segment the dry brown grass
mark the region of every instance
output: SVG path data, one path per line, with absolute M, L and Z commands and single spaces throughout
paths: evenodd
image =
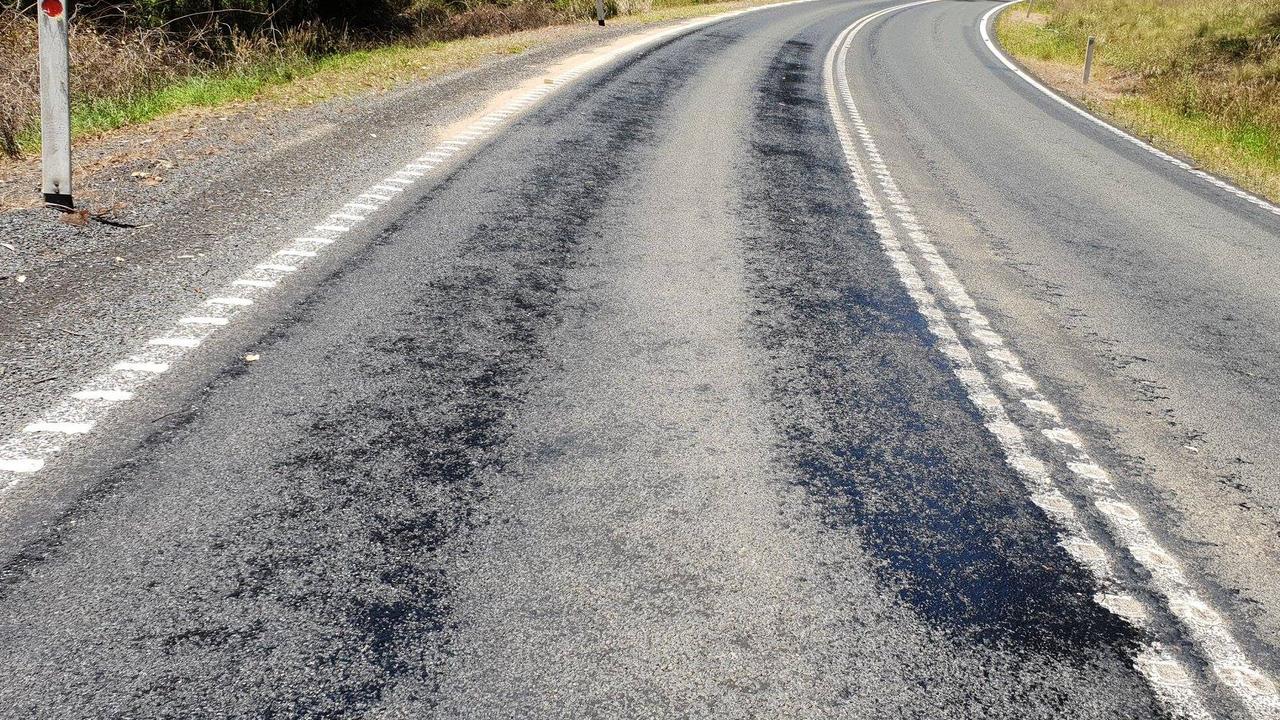
M 72 26 L 69 38 L 73 72 L 72 92 L 81 105 L 89 99 L 130 97 L 156 89 L 179 78 L 208 68 L 207 64 L 200 63 L 192 53 L 156 30 L 140 30 L 126 33 L 104 34 L 88 26 Z M 37 129 L 39 111 L 36 30 L 34 20 L 6 7 L 0 9 L 0 147 L 6 154 L 16 155 Z
M 157 29 L 96 28 L 92 23 L 72 24 L 70 38 L 72 71 L 73 129 L 78 137 L 90 137 L 121 126 L 135 124 L 193 104 L 210 106 L 249 97 L 262 88 L 312 73 L 318 60 L 339 52 L 369 49 L 379 44 L 369 39 L 354 39 L 341 30 L 307 24 L 268 34 L 190 32 L 176 37 Z M 0 7 L 0 153 L 12 157 L 38 148 L 38 107 L 37 40 L 34 20 L 8 7 Z M 409 44 L 425 44 L 454 39 L 504 34 L 565 21 L 565 10 L 543 2 L 521 2 L 509 5 L 478 4 L 464 11 L 427 13 L 415 19 L 418 29 Z
M 467 11 L 448 15 L 433 23 L 427 24 L 418 33 L 418 41 L 444 41 L 472 37 L 482 37 L 539 28 L 562 22 L 566 19 L 563 12 L 545 3 L 525 2 L 512 5 L 502 6 L 490 4 L 477 6 Z

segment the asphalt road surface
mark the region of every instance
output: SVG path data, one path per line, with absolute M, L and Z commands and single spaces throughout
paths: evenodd
M 567 83 L 405 200 L 359 251 L 239 329 L 243 347 L 205 360 L 203 381 L 156 386 L 154 406 L 123 412 L 129 432 L 97 437 L 6 495 L 0 614 L 0 717 L 295 717 L 838 717 L 1019 718 L 1270 717 L 1280 606 L 1276 590 L 1280 397 L 1280 220 L 1100 130 L 1052 102 L 998 63 L 977 32 L 989 2 L 940 2 L 901 9 L 842 36 L 854 21 L 893 4 L 817 1 L 755 11 L 663 39 Z M 1207 629 L 1193 625 L 1123 534 L 1113 532 L 1013 391 L 992 380 L 994 391 L 1114 569 L 1104 576 L 1068 549 L 1071 529 L 1042 508 L 983 404 L 884 239 L 914 231 L 879 214 L 906 205 L 1017 360 L 1135 507 L 1209 612 Z M 833 57 L 888 173 L 851 174 L 851 163 L 873 161 L 840 104 Z M 964 331 L 959 335 L 984 378 L 1001 372 Z M 906 201 L 864 194 L 891 172 Z M 1121 595 L 1141 607 L 1141 622 L 1101 599 Z M 966 315 L 940 304 L 953 324 Z

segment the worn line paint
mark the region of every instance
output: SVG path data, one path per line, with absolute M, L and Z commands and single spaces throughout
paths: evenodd
M 73 434 L 82 434 L 90 432 L 92 428 L 92 423 L 86 422 L 67 422 L 37 422 L 31 423 L 24 427 L 23 431 L 29 433 L 50 433 Z
M 76 392 L 72 396 L 73 398 L 81 400 L 97 400 L 114 402 L 125 401 L 129 400 L 133 398 L 133 393 L 128 391 L 114 390 L 84 390 Z
M 147 345 L 187 348 L 193 348 L 197 347 L 202 343 L 201 339 L 197 338 L 166 337 L 154 338 L 148 341 Z
M 979 22 L 979 32 L 983 42 L 1001 63 L 1023 80 L 1062 106 L 1112 134 L 1138 147 L 1208 183 L 1234 196 L 1273 214 L 1280 215 L 1280 207 L 1211 174 L 1144 141 L 1113 125 L 1071 102 L 1043 84 L 1017 66 L 1015 62 L 1001 51 L 990 35 L 989 28 L 993 18 L 1000 10 L 1024 0 L 1012 0 L 987 11 Z
M 167 372 L 170 367 L 168 363 L 129 361 L 122 361 L 113 365 L 111 369 L 122 371 L 131 371 L 151 373 L 160 373 Z
M 45 465 L 44 459 L 21 456 L 0 456 L 0 471 L 23 474 L 34 473 L 40 471 Z
M 181 318 L 178 322 L 184 325 L 227 325 L 230 319 L 223 317 L 195 316 Z

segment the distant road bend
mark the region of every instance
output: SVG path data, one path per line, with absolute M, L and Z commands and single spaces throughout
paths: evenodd
M 292 717 L 1280 718 L 1280 532 L 1280 218 L 1070 111 L 1005 67 L 979 30 L 994 2 L 809 0 L 748 12 L 666 34 L 548 78 L 406 164 L 262 262 L 246 257 L 245 270 L 160 336 L 143 339 L 60 403 L 0 416 L 0 665 L 0 716 L 17 718 Z

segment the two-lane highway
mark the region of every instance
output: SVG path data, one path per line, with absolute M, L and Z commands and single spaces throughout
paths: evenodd
M 405 190 L 404 212 L 338 268 L 239 330 L 256 361 L 212 369 L 176 414 L 149 419 L 145 441 L 87 437 L 111 452 L 56 460 L 0 498 L 35 519 L 6 530 L 0 596 L 0 717 L 874 717 L 1143 718 L 1195 713 L 1265 716 L 1279 602 L 1261 571 L 1275 563 L 1276 492 L 1255 475 L 1226 490 L 1198 468 L 1235 453 L 1265 475 L 1275 427 L 1276 222 L 1071 120 L 997 62 L 977 32 L 988 3 L 926 3 L 854 24 L 898 3 L 813 0 L 739 15 L 639 49 L 559 87 L 434 182 Z M 1215 625 L 1199 632 L 1161 585 L 1163 560 L 1174 563 Z M 1151 557 L 1106 518 L 1133 510 L 1167 555 Z M 1097 505 L 1079 474 L 1105 471 L 1115 480 L 1115 497 Z M 1124 390 L 1139 354 L 1159 402 Z M 1220 633 L 1241 653 L 1221 663 Z M 1041 433 L 1050 401 L 1061 421 Z

